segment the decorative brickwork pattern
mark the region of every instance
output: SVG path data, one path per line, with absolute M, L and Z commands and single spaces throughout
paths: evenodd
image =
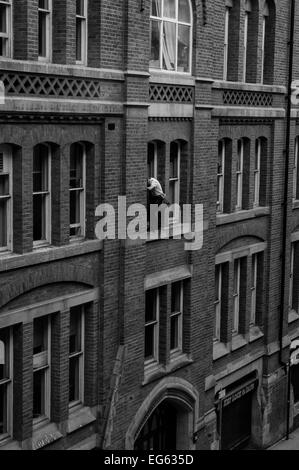
M 150 93 L 150 101 L 158 102 L 181 103 L 193 103 L 194 96 L 193 87 L 181 86 L 170 85 L 152 84 L 149 91 Z
M 0 75 L 0 79 L 4 82 L 6 93 L 8 95 L 35 96 L 62 98 L 74 98 L 95 99 L 100 98 L 101 87 L 100 86 L 100 81 L 88 79 L 79 79 L 67 77 L 62 77 L 43 75 L 38 75 L 22 73 L 17 73 L 5 72 Z
M 272 94 L 261 92 L 241 91 L 237 90 L 225 90 L 223 96 L 223 105 L 245 106 L 266 107 L 271 107 L 273 104 L 273 98 Z

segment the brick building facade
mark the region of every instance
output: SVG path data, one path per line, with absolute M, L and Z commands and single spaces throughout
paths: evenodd
M 0 0 L 0 78 L 5 86 L 5 101 L 0 110 L 0 449 L 228 449 L 247 446 L 265 448 L 282 437 L 286 431 L 288 360 L 291 342 L 299 338 L 298 275 L 299 206 L 297 193 L 299 142 L 299 119 L 296 107 L 292 110 L 287 233 L 285 303 L 281 317 L 280 301 L 282 236 L 290 2 L 286 0 L 113 0 Z M 98 240 L 95 234 L 97 205 L 104 203 L 113 205 L 118 216 L 118 196 L 126 196 L 127 204 L 147 204 L 146 178 L 157 176 L 171 202 L 204 206 L 204 241 L 201 251 L 185 251 L 184 240 Z M 295 365 L 291 370 L 291 427 L 299 423 L 299 375 Z M 294 78 L 299 77 L 298 54 L 299 8 L 297 4 L 294 56 Z

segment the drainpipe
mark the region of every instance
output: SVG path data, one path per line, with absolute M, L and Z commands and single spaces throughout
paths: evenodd
M 287 363 L 283 361 L 283 334 L 284 314 L 285 292 L 285 286 L 286 278 L 285 274 L 286 268 L 286 254 L 287 232 L 288 208 L 289 178 L 290 154 L 290 141 L 291 121 L 292 101 L 291 103 L 293 74 L 293 61 L 294 39 L 295 17 L 295 0 L 291 0 L 290 25 L 290 36 L 288 44 L 289 48 L 288 86 L 287 93 L 286 127 L 285 154 L 285 166 L 284 187 L 283 210 L 282 242 L 281 266 L 281 285 L 280 308 L 280 355 L 279 357 L 280 363 L 285 369 L 288 379 L 287 415 L 286 439 L 289 439 L 290 425 L 289 417 L 290 413 L 290 365 L 289 360 Z

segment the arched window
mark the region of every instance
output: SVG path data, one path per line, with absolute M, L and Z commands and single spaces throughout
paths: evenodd
M 273 84 L 274 57 L 275 49 L 275 39 L 276 13 L 275 4 L 273 0 L 266 0 L 264 5 L 263 14 L 263 23 L 262 46 L 262 62 L 261 83 L 268 84 Z
M 7 145 L 2 145 L 0 148 L 0 251 L 12 250 L 12 153 L 11 148 Z
M 245 5 L 244 32 L 244 44 L 243 67 L 243 81 L 249 83 L 255 83 L 257 79 L 257 62 L 258 40 L 259 9 L 257 0 L 246 0 Z
M 218 213 L 229 213 L 231 209 L 231 175 L 232 153 L 232 141 L 229 139 L 222 139 L 218 144 L 218 151 L 217 174 L 217 197 L 216 208 Z
M 190 0 L 151 0 L 151 43 L 150 66 L 152 68 L 177 72 L 190 73 L 191 69 L 192 37 L 192 10 Z
M 254 169 L 254 207 L 262 206 L 266 206 L 267 194 L 267 138 L 261 137 L 256 140 L 255 154 Z
M 5 57 L 11 57 L 12 49 L 12 0 L 0 0 L 0 56 Z
M 236 171 L 236 205 L 235 207 L 236 211 L 244 210 L 248 209 L 249 195 L 249 179 L 250 157 L 250 140 L 246 138 L 243 138 L 238 141 L 238 145 Z

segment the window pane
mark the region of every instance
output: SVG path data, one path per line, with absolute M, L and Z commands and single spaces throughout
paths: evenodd
M 34 331 L 33 350 L 33 354 L 38 354 L 47 350 L 48 346 L 47 336 L 48 328 L 48 317 L 42 317 L 34 320 L 34 326 L 33 324 Z
M 40 9 L 44 9 L 48 10 L 49 8 L 49 0 L 39 0 L 39 7 Z
M 5 196 L 9 195 L 9 175 L 7 174 L 0 174 L 0 196 Z
M 34 195 L 33 198 L 33 240 L 35 241 L 46 240 L 46 200 L 45 195 Z
M 71 225 L 76 224 L 80 224 L 80 191 L 71 191 L 70 194 L 70 223 Z
M 7 9 L 8 7 L 2 4 L 0 4 L 0 32 L 3 33 L 7 33 Z
M 151 20 L 151 49 L 150 66 L 156 68 L 160 68 L 160 32 L 161 22 Z
M 70 188 L 82 188 L 83 186 L 83 149 L 81 145 L 77 145 L 72 148 L 72 150 L 70 158 Z
M 7 385 L 0 385 L 0 434 L 3 434 L 7 433 Z
M 0 55 L 2 56 L 6 56 L 7 52 L 7 39 L 0 37 Z
M 171 322 L 170 341 L 170 346 L 171 350 L 177 349 L 179 346 L 179 329 L 178 325 L 179 321 L 179 317 L 177 316 L 173 316 L 175 317 L 171 317 Z
M 170 181 L 169 184 L 169 200 L 170 204 L 174 204 L 177 203 L 176 198 L 176 186 L 177 182 L 175 181 Z
M 7 201 L 1 201 L 0 199 L 0 249 L 2 246 L 2 248 L 7 246 Z
M 39 11 L 39 56 L 42 57 L 46 57 L 47 53 L 47 14 L 43 12 Z
M 76 353 L 77 352 L 81 352 L 82 345 L 81 342 L 81 326 L 82 312 L 82 308 L 80 307 L 76 307 L 71 309 L 70 316 L 70 339 L 69 337 L 70 345 L 70 354 Z
M 1 354 L 0 361 L 0 380 L 7 379 L 9 379 L 9 363 L 10 359 L 9 354 L 9 329 L 0 330 L 0 332 L 1 352 L 3 353 L 3 358 Z
M 74 357 L 69 359 L 69 402 L 77 401 L 80 399 L 79 390 L 79 359 L 78 357 Z
M 171 312 L 180 312 L 181 308 L 181 282 L 177 282 L 177 283 L 172 284 L 171 289 Z
M 163 15 L 166 17 L 171 18 L 176 18 L 176 0 L 164 0 L 164 11 Z
M 145 327 L 145 359 L 149 359 L 154 357 L 155 355 L 154 347 L 155 343 L 154 337 L 155 335 L 155 327 L 154 325 L 150 325 Z
M 163 37 L 163 68 L 167 70 L 175 70 L 176 56 L 176 27 L 175 23 L 164 22 Z
M 161 17 L 162 11 L 162 0 L 152 0 L 151 3 L 151 14 L 152 16 L 156 16 Z
M 190 14 L 189 1 L 187 0 L 179 0 L 179 4 L 178 9 L 179 7 L 178 16 L 179 21 L 181 21 L 189 23 L 191 22 Z
M 178 178 L 178 160 L 179 146 L 177 143 L 173 142 L 172 141 L 170 148 L 170 177 L 171 179 L 176 178 Z
M 76 0 L 76 15 L 84 16 L 84 4 L 85 0 Z
M 77 18 L 76 21 L 76 60 L 78 61 L 82 61 L 82 22 L 83 20 L 79 18 Z
M 145 322 L 147 323 L 151 321 L 153 321 L 157 319 L 157 306 L 156 301 L 157 303 L 157 292 L 156 290 L 152 290 L 147 292 L 146 293 L 146 303 Z
M 34 151 L 33 162 L 33 192 L 37 192 L 48 191 L 48 163 L 49 151 L 46 146 L 41 145 L 36 147 Z
M 178 71 L 188 72 L 190 67 L 190 26 L 180 25 L 178 27 Z
M 34 372 L 33 379 L 33 418 L 35 419 L 45 415 L 45 370 L 41 370 L 39 371 Z
M 154 177 L 156 177 L 155 170 L 155 145 L 151 143 L 148 146 L 148 176 L 149 178 Z

